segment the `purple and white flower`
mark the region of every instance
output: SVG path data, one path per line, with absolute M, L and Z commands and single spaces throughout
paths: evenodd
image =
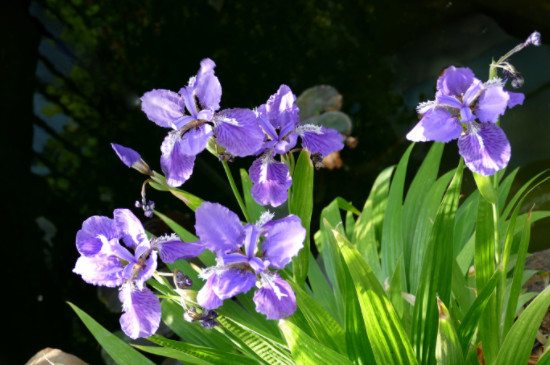
M 511 148 L 504 131 L 496 124 L 499 116 L 503 115 L 506 109 L 522 104 L 524 99 L 524 94 L 505 91 L 501 80 L 496 78 L 484 83 L 477 79 L 469 68 L 457 68 L 450 65 L 438 79 L 435 100 L 422 103 L 417 107 L 417 111 L 423 115 L 421 119 L 417 124 L 407 135 L 407 139 L 417 142 L 431 141 L 448 142 L 454 139 L 458 139 L 459 152 L 470 170 L 481 175 L 489 176 L 504 168 L 508 164 L 511 154 Z
M 271 269 L 282 269 L 287 265 L 303 246 L 306 230 L 302 227 L 300 218 L 294 215 L 273 221 L 273 214 L 264 213 L 256 224 L 242 225 L 237 215 L 225 207 L 216 203 L 204 202 L 196 211 L 196 232 L 203 244 L 210 250 L 217 254 L 217 266 L 205 269 L 200 275 L 206 282 L 202 289 L 198 292 L 197 301 L 203 307 L 210 310 L 220 307 L 224 300 L 249 291 L 255 286 L 259 287 L 254 296 L 257 311 L 266 315 L 267 319 L 280 319 L 290 317 L 296 310 L 296 297 L 289 284 Z
M 201 66 L 196 76 L 190 78 L 188 85 L 180 89 L 178 93 L 169 90 L 155 89 L 144 94 L 141 99 L 142 103 L 142 109 L 150 120 L 162 127 L 171 129 L 161 146 L 162 155 L 161 160 L 161 166 L 169 185 L 175 187 L 182 185 L 192 174 L 195 156 L 204 150 L 210 137 L 215 136 L 218 144 L 226 149 L 229 154 L 242 157 L 255 154 L 264 141 L 264 134 L 257 124 L 254 112 L 248 109 L 227 109 L 219 111 L 222 91 L 220 82 L 214 73 L 215 63 L 208 58 L 201 61 Z
M 200 242 L 184 243 L 175 235 L 165 236 L 149 239 L 146 234 L 144 229 L 137 217 L 129 209 L 115 209 L 114 214 L 114 219 L 102 216 L 93 216 L 84 221 L 82 229 L 77 232 L 76 245 L 81 256 L 77 261 L 73 271 L 89 284 L 111 287 L 120 287 L 119 297 L 122 303 L 124 313 L 120 319 L 121 329 L 132 339 L 153 335 L 159 327 L 161 315 L 161 309 L 158 297 L 149 289 L 145 286 L 145 282 L 152 277 L 157 267 L 157 255 L 166 263 L 172 263 L 180 259 L 195 257 L 204 251 L 205 247 Z
M 299 117 L 299 107 L 295 105 L 296 97 L 287 85 L 281 85 L 276 93 L 271 96 L 267 102 L 256 109 L 256 113 L 261 127 L 267 136 L 267 140 L 259 151 L 261 155 L 250 167 L 249 174 L 253 184 L 251 191 L 253 197 L 260 205 L 270 205 L 276 207 L 284 203 L 287 199 L 287 190 L 292 184 L 292 179 L 287 165 L 276 160 L 274 156 L 285 154 L 296 146 L 298 137 L 302 138 L 302 146 L 313 154 L 317 154 L 323 157 L 333 152 L 343 149 L 343 136 L 334 129 L 328 129 L 322 126 L 310 124 L 301 124 Z

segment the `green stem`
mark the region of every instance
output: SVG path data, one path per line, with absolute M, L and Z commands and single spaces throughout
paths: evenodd
M 231 187 L 239 205 L 244 216 L 247 222 L 251 223 L 250 219 L 243 200 L 234 180 L 228 165 L 227 161 L 222 161 L 222 163 Z
M 501 254 L 502 254 L 500 245 L 499 241 L 499 237 L 498 220 L 499 222 L 497 203 L 493 203 L 492 205 L 493 219 L 494 232 L 495 248 L 495 254 L 496 264 L 498 265 L 501 260 Z
M 294 172 L 294 167 L 295 163 L 294 158 L 292 151 L 289 151 L 288 153 L 280 155 L 281 157 L 281 162 L 285 163 L 288 166 L 290 175 L 293 176 Z M 288 189 L 288 200 L 289 204 L 290 204 L 292 193 L 292 191 L 294 187 L 294 185 Z M 290 205 L 288 205 L 288 209 L 290 209 Z
M 498 199 L 491 204 L 492 208 L 494 236 L 495 262 L 497 267 L 502 263 L 504 256 L 503 248 L 500 244 L 499 231 L 499 218 Z M 499 324 L 497 333 L 495 334 L 499 340 L 500 344 L 502 340 L 503 320 L 501 316 L 504 303 L 504 297 L 506 285 L 506 273 L 503 273 L 500 285 L 496 285 L 496 312 L 499 319 Z M 497 196 L 498 197 L 498 178 L 496 173 L 492 178 L 493 187 Z

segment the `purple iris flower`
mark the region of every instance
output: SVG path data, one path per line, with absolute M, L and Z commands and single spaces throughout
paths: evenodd
M 504 168 L 508 164 L 511 154 L 511 148 L 505 133 L 497 124 L 499 116 L 504 114 L 506 108 L 511 108 L 524 102 L 524 94 L 505 91 L 501 80 L 496 78 L 484 83 L 477 79 L 469 68 L 458 68 L 450 66 L 437 81 L 437 89 L 435 100 L 422 103 L 417 107 L 417 111 L 423 115 L 420 121 L 407 135 L 407 139 L 414 141 L 428 141 L 447 142 L 458 138 L 459 152 L 470 170 L 484 176 L 489 176 Z
M 295 105 L 296 97 L 287 85 L 281 85 L 276 94 L 272 95 L 266 103 L 257 108 L 256 112 L 261 126 L 267 136 L 267 140 L 259 151 L 261 155 L 250 167 L 249 174 L 253 184 L 251 191 L 252 196 L 259 204 L 277 206 L 283 204 L 287 199 L 287 190 L 292 184 L 292 179 L 287 165 L 274 159 L 276 155 L 285 154 L 297 144 L 298 137 L 302 138 L 302 145 L 313 154 L 317 154 L 322 157 L 343 148 L 343 137 L 338 131 L 313 124 L 301 124 L 299 117 L 299 107 Z
M 226 149 L 229 154 L 242 157 L 254 154 L 261 146 L 265 138 L 261 128 L 257 125 L 255 113 L 251 110 L 238 108 L 219 111 L 222 91 L 220 82 L 214 73 L 215 63 L 208 58 L 201 61 L 200 68 L 196 76 L 190 78 L 188 85 L 180 89 L 178 93 L 169 90 L 157 89 L 145 93 L 142 97 L 142 109 L 150 120 L 162 127 L 172 129 L 163 141 L 161 148 L 162 153 L 161 166 L 169 185 L 175 187 L 179 186 L 189 179 L 193 170 L 195 156 L 204 150 L 210 137 L 215 136 L 218 144 Z
M 72 271 L 82 277 L 85 282 L 95 285 L 111 287 L 120 287 L 119 297 L 122 303 L 124 313 L 120 319 L 121 329 L 132 339 L 153 335 L 159 327 L 161 315 L 161 309 L 158 297 L 149 289 L 145 286 L 145 282 L 152 277 L 157 267 L 157 255 L 166 263 L 172 263 L 177 260 L 194 257 L 203 252 L 206 247 L 198 242 L 190 243 L 184 243 L 176 235 L 164 236 L 152 239 L 148 239 L 144 229 L 137 217 L 129 209 L 115 209 L 114 214 L 114 219 L 102 216 L 92 216 L 84 222 L 76 237 L 76 246 L 81 255 Z
M 245 293 L 258 284 L 259 288 L 255 293 L 254 300 L 257 311 L 266 315 L 267 319 L 280 319 L 288 317 L 296 311 L 296 297 L 289 284 L 276 273 L 268 269 L 282 269 L 287 265 L 303 246 L 306 230 L 302 227 L 300 218 L 294 215 L 272 221 L 273 215 L 265 212 L 256 224 L 242 225 L 237 215 L 218 203 L 204 202 L 196 211 L 196 232 L 203 244 L 209 249 L 217 254 L 217 266 L 205 269 L 200 276 L 207 281 L 198 293 L 197 300 L 202 307 L 211 310 L 220 307 L 224 300 L 241 293 Z

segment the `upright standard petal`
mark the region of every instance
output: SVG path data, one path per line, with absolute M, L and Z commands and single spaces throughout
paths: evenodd
M 319 154 L 323 156 L 327 156 L 331 153 L 343 149 L 344 146 L 343 141 L 343 136 L 337 131 L 333 129 L 328 129 L 322 126 L 312 126 L 313 127 L 318 127 L 320 130 L 307 130 L 307 129 L 300 133 L 302 140 L 302 145 L 313 154 Z M 302 127 L 308 126 L 306 125 L 299 127 L 298 130 Z
M 446 110 L 444 109 L 433 109 L 435 110 L 428 111 L 411 131 L 407 134 L 406 139 L 416 142 L 434 141 L 441 142 L 448 142 L 459 137 L 462 132 L 462 127 L 458 119 Z
M 199 70 L 197 74 L 194 86 L 194 89 L 200 103 L 203 108 L 207 108 L 215 111 L 219 109 L 222 92 L 221 85 L 214 73 L 215 64 L 211 59 L 207 58 L 201 61 Z
M 108 241 L 115 238 L 118 238 L 117 232 L 114 220 L 104 216 L 91 216 L 83 222 L 82 227 L 77 233 L 76 238 L 76 245 L 79 253 L 85 256 L 93 256 L 100 252 L 103 246 L 103 240 L 99 237 L 103 236 Z
M 474 79 L 472 83 L 468 89 L 465 93 L 463 97 L 463 104 L 466 106 L 473 106 L 475 102 L 482 92 L 484 88 L 484 84 L 479 80 L 478 79 Z
M 194 155 L 187 155 L 182 152 L 182 140 L 177 131 L 173 131 L 168 134 L 161 147 L 162 154 L 161 159 L 161 167 L 166 177 L 167 184 L 173 187 L 178 187 L 188 180 L 192 174 L 195 157 Z
M 161 313 L 161 308 L 159 299 L 151 290 L 145 287 L 139 291 L 129 285 L 124 285 L 119 293 L 119 297 L 123 305 L 123 314 L 120 318 L 121 327 L 124 333 L 129 337 L 133 339 L 150 336 L 156 333 L 160 325 Z
M 503 90 L 502 86 L 492 86 L 484 90 L 481 94 L 479 98 L 477 107 L 474 113 L 481 122 L 486 122 L 497 123 L 499 115 L 503 115 L 507 107 L 509 98 L 509 94 Z
M 461 136 L 458 142 L 459 152 L 464 158 L 465 163 L 470 170 L 485 176 L 489 176 L 506 167 L 510 159 L 511 153 L 511 148 L 504 132 L 499 126 L 491 123 L 483 123 L 479 124 L 472 122 L 473 125 L 469 127 L 469 131 L 465 135 Z
M 442 77 L 441 75 L 437 82 L 437 87 L 438 93 L 446 95 L 455 96 L 460 96 L 465 93 L 473 82 L 475 78 L 474 74 L 472 70 L 468 68 L 456 68 L 455 66 L 451 66 L 444 70 Z
M 195 227 L 196 233 L 205 247 L 214 252 L 221 253 L 228 251 L 234 251 L 238 249 L 242 243 L 243 237 L 243 227 L 238 216 L 227 208 L 217 203 L 203 202 L 199 208 L 195 211 L 196 219 Z
M 133 249 L 143 242 L 148 240 L 147 236 L 143 227 L 140 220 L 128 209 L 115 209 L 113 214 L 118 234 L 122 239 L 126 246 Z
M 194 242 L 183 242 L 175 235 L 171 235 L 169 236 L 165 236 L 159 237 L 153 240 L 153 247 L 158 250 L 161 260 L 165 263 L 173 263 L 178 260 L 192 258 L 201 254 L 206 248 L 200 241 Z
M 246 293 L 256 285 L 256 276 L 251 272 L 247 270 L 235 269 L 230 269 L 218 272 L 212 286 L 212 288 L 217 297 L 223 300 L 233 297 L 241 293 Z
M 253 183 L 251 193 L 256 202 L 262 205 L 269 205 L 276 207 L 282 204 L 287 200 L 288 196 L 287 192 L 292 183 L 288 167 L 283 163 L 276 161 L 269 155 L 260 158 L 253 162 L 249 171 L 249 176 Z
M 227 109 L 223 110 L 215 117 L 214 122 L 215 123 L 214 134 L 216 137 L 216 142 L 234 156 L 244 157 L 256 154 L 263 144 L 265 139 L 265 135 L 258 123 L 256 116 L 252 110 L 248 109 L 237 108 L 235 109 Z
M 122 284 L 123 280 L 123 271 L 124 267 L 121 262 L 116 256 L 100 254 L 92 257 L 81 256 L 77 261 L 73 270 L 73 272 L 81 276 L 84 281 L 90 284 L 109 287 L 116 287 Z
M 184 109 L 180 95 L 169 90 L 159 89 L 155 89 L 144 94 L 141 99 L 142 103 L 141 106 L 143 111 L 151 121 L 162 127 L 169 128 L 173 128 L 174 122 L 184 115 Z
M 281 219 L 269 222 L 265 227 L 267 227 L 267 233 L 261 247 L 263 254 L 265 260 L 269 261 L 269 266 L 278 269 L 282 269 L 298 254 L 299 250 L 303 248 L 303 244 L 306 234 L 306 230 L 302 226 L 300 218 L 294 215 L 290 215 Z
M 256 311 L 265 315 L 267 319 L 271 320 L 284 319 L 294 314 L 297 308 L 295 295 L 290 286 L 290 285 L 277 274 L 264 274 L 262 277 L 262 287 L 256 291 L 253 299 L 256 305 Z
M 266 104 L 261 105 L 255 109 L 255 115 L 256 113 L 258 123 L 265 133 L 269 138 L 270 139 L 274 140 L 278 138 L 278 135 L 274 127 L 269 121 L 267 115 L 266 108 Z
M 299 123 L 299 109 L 295 104 L 296 97 L 287 85 L 281 85 L 276 94 L 273 94 L 266 103 L 266 111 L 268 119 L 274 128 L 281 128 L 279 135 L 283 136 L 296 128 Z

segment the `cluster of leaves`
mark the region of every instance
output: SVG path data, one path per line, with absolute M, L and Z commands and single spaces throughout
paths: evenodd
M 163 320 L 179 340 L 154 335 L 148 339 L 158 346 L 133 345 L 143 351 L 195 364 L 248 363 L 281 364 L 307 363 L 324 364 L 434 364 L 479 364 L 481 357 L 485 364 L 522 364 L 527 362 L 540 324 L 550 303 L 550 289 L 543 290 L 522 312 L 524 306 L 536 293 L 522 293 L 521 286 L 534 272 L 524 270 L 531 224 L 550 215 L 548 211 L 519 213 L 528 192 L 548 179 L 537 175 L 510 198 L 509 194 L 517 169 L 503 179 L 503 171 L 496 175 L 498 196 L 492 205 L 477 190 L 460 203 L 463 165 L 438 177 L 443 145 L 435 143 L 404 194 L 407 165 L 414 144 L 408 148 L 398 165 L 387 168 L 377 177 L 362 211 L 339 197 L 322 210 L 320 230 L 313 235 L 319 257 L 313 257 L 307 244 L 293 263 L 292 272 L 285 272 L 297 297 L 298 310 L 291 318 L 277 322 L 267 321 L 255 312 L 250 295 L 239 295 L 235 301 L 228 301 L 219 311 L 220 326 L 211 332 L 194 323 L 185 323 L 179 298 L 161 276 L 150 282 L 163 296 Z M 309 228 L 312 208 L 313 168 L 305 151 L 298 158 L 293 171 L 294 184 L 289 203 L 290 212 L 300 216 L 305 226 Z M 151 363 L 142 354 L 113 336 L 78 308 L 74 307 L 78 314 L 107 352 L 118 362 Z M 258 217 L 263 208 L 255 204 L 249 194 L 250 182 L 243 169 L 241 175 L 246 205 L 251 217 Z M 185 241 L 195 241 L 196 237 L 162 214 L 156 213 Z M 196 272 L 188 262 L 180 261 L 176 266 L 200 284 Z M 178 190 L 193 211 L 200 205 L 200 199 Z M 205 266 L 212 265 L 214 258 L 204 254 L 199 258 Z M 193 286 L 188 293 L 192 299 L 198 288 Z M 550 355 L 545 355 L 540 361 L 550 361 Z

